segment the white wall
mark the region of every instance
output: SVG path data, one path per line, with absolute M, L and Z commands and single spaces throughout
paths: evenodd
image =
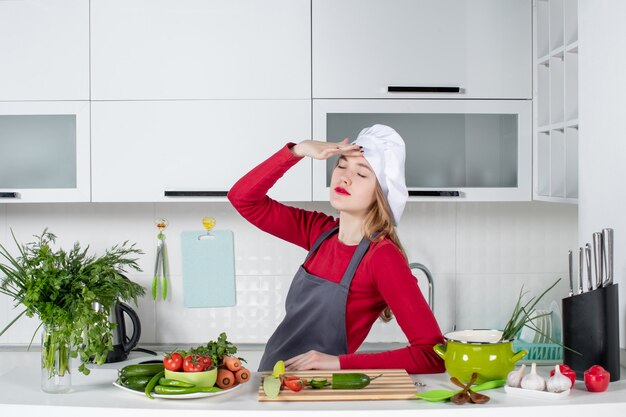
M 579 191 L 579 245 L 592 241 L 592 233 L 611 226 L 615 232 L 615 282 L 620 283 L 620 347 L 626 347 L 626 313 L 625 308 L 626 286 L 626 188 L 624 184 L 626 177 L 626 136 L 622 128 L 626 114 L 626 84 L 624 75 L 626 64 L 626 2 L 620 0 L 579 0 Z
M 125 240 L 137 243 L 146 253 L 140 258 L 143 273 L 131 275 L 132 279 L 149 289 L 155 254 L 156 232 L 154 218 L 165 217 L 171 222 L 166 232 L 171 265 L 171 299 L 154 303 L 148 295 L 140 301 L 139 311 L 143 329 L 141 343 L 201 343 L 214 338 L 222 331 L 226 331 L 230 339 L 238 343 L 264 343 L 284 315 L 284 299 L 292 276 L 305 255 L 304 251 L 257 230 L 246 222 L 226 203 L 164 203 L 155 204 L 0 204 L 0 243 L 14 251 L 9 229 L 14 231 L 19 241 L 28 242 L 46 226 L 58 236 L 58 243 L 67 248 L 76 240 L 89 245 L 96 253 Z M 536 202 L 524 203 L 409 203 L 399 227 L 399 233 L 412 262 L 422 262 L 433 272 L 435 283 L 435 304 L 436 316 L 443 331 L 450 331 L 456 322 L 457 328 L 503 328 L 522 285 L 536 294 L 559 277 L 563 278 L 561 285 L 546 297 L 546 307 L 552 299 L 559 300 L 567 294 L 566 254 L 577 242 L 577 206 Z M 238 305 L 232 308 L 185 309 L 182 300 L 180 234 L 182 230 L 202 230 L 201 217 L 209 215 L 218 220 L 216 228 L 234 230 Z M 27 344 L 37 324 L 35 320 L 23 318 L 0 339 L 0 345 Z M 367 341 L 407 341 L 394 322 L 388 325 L 377 323 Z M 6 296 L 0 296 L 0 329 L 19 312 Z M 302 207 L 334 213 L 328 203 L 306 203 Z

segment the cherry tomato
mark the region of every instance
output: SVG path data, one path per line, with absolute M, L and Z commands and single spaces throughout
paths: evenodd
M 297 392 L 303 389 L 304 385 L 303 381 L 298 378 L 294 378 L 296 379 L 291 379 L 285 380 L 285 385 L 288 389 L 292 391 Z
M 203 365 L 206 371 L 207 370 L 212 366 L 212 360 L 210 356 L 200 356 L 198 359 L 199 363 Z
M 571 386 L 570 388 L 574 387 L 574 386 L 576 379 L 576 372 L 569 367 L 568 365 L 564 364 L 560 365 L 559 364 L 559 369 L 562 374 L 567 377 L 571 380 Z M 554 369 L 550 371 L 550 375 L 551 377 L 554 375 L 555 371 Z
M 166 369 L 172 371 L 180 371 L 183 365 L 183 358 L 181 354 L 177 352 L 172 352 L 167 354 L 163 360 L 163 364 Z
M 183 364 L 183 368 L 184 372 L 201 372 L 205 370 L 204 365 L 201 364 L 199 360 L 199 356 L 195 355 L 189 355 L 184 358 Z
M 610 380 L 610 373 L 601 366 L 597 365 L 592 365 L 588 370 L 584 372 L 584 379 L 585 385 L 588 391 L 593 392 L 601 392 L 605 391 L 608 387 Z
M 287 375 L 282 375 L 280 376 L 281 382 L 281 388 L 285 387 L 286 385 L 286 381 L 291 380 L 296 380 L 300 379 L 299 377 Z

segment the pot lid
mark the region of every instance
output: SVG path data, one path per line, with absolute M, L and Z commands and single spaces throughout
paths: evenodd
M 509 342 L 501 340 L 503 332 L 499 330 L 485 329 L 474 329 L 470 330 L 463 330 L 446 333 L 444 336 L 448 341 L 453 341 L 461 343 L 492 344 L 504 342 Z

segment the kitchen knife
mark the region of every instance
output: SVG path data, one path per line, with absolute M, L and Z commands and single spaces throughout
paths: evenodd
M 605 287 L 611 285 L 613 282 L 613 246 L 614 232 L 612 228 L 605 228 L 602 232 L 602 237 L 604 266 L 605 274 L 606 278 L 602 282 L 602 286 Z
M 585 258 L 586 262 L 587 280 L 587 291 L 591 291 L 595 288 L 593 288 L 592 277 L 592 271 L 591 250 L 591 246 L 588 242 L 585 247 Z
M 602 286 L 603 269 L 602 244 L 602 234 L 599 232 L 593 232 L 593 246 L 594 256 L 596 283 L 595 288 L 598 288 Z
M 577 293 L 579 294 L 583 293 L 584 287 L 583 283 L 584 267 L 584 251 L 582 247 L 580 247 L 579 250 L 579 258 L 578 279 L 578 289 Z
M 569 250 L 568 253 L 568 261 L 569 281 L 569 296 L 573 296 L 573 286 L 574 288 L 573 279 L 573 254 L 571 250 Z

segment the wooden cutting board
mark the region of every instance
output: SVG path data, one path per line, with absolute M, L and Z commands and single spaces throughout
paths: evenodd
M 330 383 L 332 373 L 365 373 L 371 378 L 381 374 L 382 376 L 374 380 L 367 386 L 361 389 L 349 390 L 339 389 L 333 389 L 329 386 L 321 389 L 315 389 L 307 387 L 298 392 L 294 392 L 286 388 L 282 389 L 278 397 L 272 399 L 266 396 L 263 389 L 263 378 L 272 372 L 262 372 L 261 382 L 258 391 L 258 401 L 276 402 L 287 401 L 335 401 L 358 400 L 413 400 L 418 392 L 412 380 L 404 369 L 367 369 L 365 370 L 347 370 L 325 371 L 318 370 L 290 372 L 286 374 L 307 379 L 316 378 L 327 378 Z

